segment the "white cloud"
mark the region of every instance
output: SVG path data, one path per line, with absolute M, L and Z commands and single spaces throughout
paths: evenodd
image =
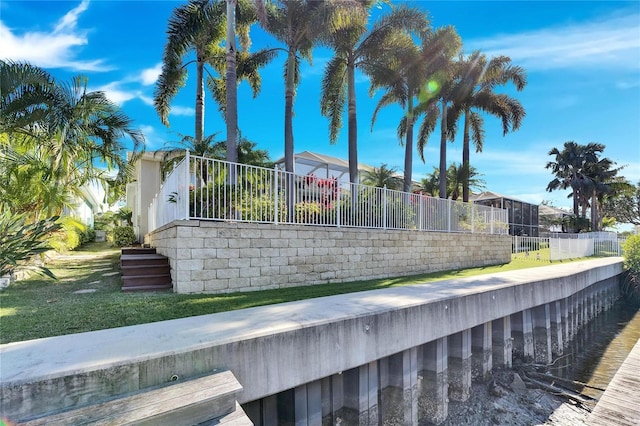
M 640 69 L 640 15 L 636 12 L 622 16 L 611 16 L 591 22 L 547 28 L 522 33 L 501 35 L 490 38 L 465 41 L 465 47 L 469 52 L 479 48 L 489 56 L 500 55 L 507 55 L 517 64 L 529 70 L 542 70 L 568 68 L 593 68 L 623 71 L 636 71 Z
M 152 68 L 146 69 L 141 72 L 141 81 L 143 85 L 150 85 L 155 84 L 162 70 L 162 64 L 158 63 Z
M 171 115 L 184 116 L 194 116 L 195 114 L 195 109 L 191 107 L 177 106 L 172 106 L 171 109 L 170 113 Z
M 111 69 L 102 59 L 86 60 L 77 59 L 77 48 L 88 44 L 86 30 L 80 30 L 76 28 L 78 17 L 88 8 L 89 0 L 83 0 L 78 6 L 70 11 L 61 18 L 50 32 L 37 31 L 20 34 L 15 33 L 0 20 L 0 58 L 18 61 L 25 61 L 44 68 L 67 68 L 80 71 L 106 71 Z

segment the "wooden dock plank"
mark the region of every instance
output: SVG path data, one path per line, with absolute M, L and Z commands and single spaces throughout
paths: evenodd
M 640 340 L 638 340 L 626 359 L 620 367 L 616 374 L 607 387 L 596 406 L 588 418 L 588 424 L 597 425 L 616 425 L 627 426 L 640 425 L 640 404 L 638 404 L 638 398 L 640 394 Z

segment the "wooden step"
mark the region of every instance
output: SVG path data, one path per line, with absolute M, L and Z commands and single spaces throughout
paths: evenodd
M 145 275 L 170 275 L 170 267 L 168 263 L 164 265 L 149 265 L 145 264 L 126 266 L 121 266 L 122 276 L 125 277 Z
M 123 267 L 127 266 L 150 265 L 165 265 L 168 261 L 167 257 L 161 255 L 155 254 L 140 254 L 138 255 L 121 255 L 121 266 Z
M 170 275 L 166 274 L 160 274 L 158 275 L 149 275 L 127 276 L 122 277 L 123 284 L 123 288 L 125 287 L 148 286 L 148 285 L 161 286 L 167 286 L 172 287 L 171 279 Z
M 122 289 L 123 292 L 131 292 L 154 291 L 164 291 L 173 290 L 172 284 L 166 284 L 164 285 L 139 285 L 131 286 L 127 287 L 123 286 Z
M 155 248 L 141 247 L 126 247 L 121 249 L 121 254 L 124 255 L 129 255 L 150 254 L 156 254 L 156 250 Z
M 213 419 L 223 419 L 236 420 L 242 417 L 242 411 L 230 417 L 238 408 L 236 397 L 241 392 L 242 387 L 230 371 L 221 371 L 210 375 L 185 381 L 181 380 L 157 387 L 145 389 L 107 401 L 20 421 L 19 425 L 68 425 L 81 424 L 156 425 L 189 426 Z M 229 420 L 226 424 L 233 424 Z

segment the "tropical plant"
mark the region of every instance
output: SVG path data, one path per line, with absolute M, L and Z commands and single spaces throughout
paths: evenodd
M 440 198 L 449 198 L 453 200 L 457 200 L 462 192 L 464 182 L 468 181 L 471 188 L 479 190 L 484 190 L 486 182 L 480 178 L 481 174 L 471 165 L 468 173 L 460 163 L 451 163 L 447 169 L 447 187 L 446 196 Z M 433 172 L 421 180 L 418 189 L 434 196 L 440 196 L 440 173 L 438 168 L 435 166 Z
M 615 218 L 618 223 L 627 223 L 640 226 L 640 180 L 635 187 L 626 179 L 621 177 L 611 184 L 616 189 L 609 194 L 605 195 L 603 202 L 603 207 L 601 210 L 603 216 Z
M 623 290 L 631 300 L 640 305 L 640 235 L 637 234 L 629 236 L 623 245 L 624 266 L 625 266 L 627 274 L 625 284 L 624 282 Z
M 429 133 L 434 129 L 437 115 L 436 101 L 446 80 L 443 76 L 445 63 L 442 59 L 457 53 L 460 43 L 459 37 L 452 27 L 440 28 L 433 32 L 425 21 L 425 27 L 419 35 L 421 42 L 418 47 L 409 34 L 398 34 L 394 40 L 393 54 L 381 57 L 365 67 L 371 79 L 371 94 L 382 87 L 385 91 L 377 104 L 372 117 L 372 127 L 381 108 L 393 104 L 399 104 L 405 112 L 398 126 L 398 136 L 400 140 L 405 137 L 404 185 L 403 189 L 407 192 L 411 190 L 413 157 L 413 128 L 419 116 L 427 115 L 421 127 L 422 147 L 426 143 Z M 423 159 L 420 141 L 418 147 Z
M 162 70 L 158 79 L 154 95 L 154 104 L 157 112 L 163 124 L 169 125 L 170 102 L 184 85 L 187 75 L 186 67 L 195 61 L 196 67 L 195 131 L 195 141 L 202 141 L 204 132 L 204 75 L 205 65 L 212 55 L 212 50 L 225 36 L 225 15 L 215 8 L 220 8 L 221 3 L 204 0 L 190 0 L 187 4 L 174 9 L 169 21 L 167 30 L 168 38 L 164 49 Z M 184 59 L 191 51 L 195 51 L 195 60 L 184 63 Z
M 364 171 L 363 175 L 362 184 L 381 188 L 385 188 L 393 190 L 402 190 L 403 180 L 398 175 L 396 168 L 387 166 L 387 164 L 382 164 L 379 168 L 374 168 L 371 170 Z
M 613 162 L 608 159 L 598 158 L 605 148 L 603 144 L 591 143 L 584 145 L 580 145 L 572 141 L 565 142 L 562 152 L 556 147 L 549 151 L 549 155 L 555 155 L 555 160 L 547 163 L 546 168 L 551 170 L 555 177 L 546 187 L 549 192 L 558 189 L 572 189 L 569 195 L 573 200 L 573 216 L 585 218 L 587 209 L 591 205 L 594 217 L 597 217 L 597 197 L 603 198 L 609 191 L 608 187 L 620 169 L 611 169 Z M 597 229 L 597 220 L 595 220 L 595 229 Z
M 501 119 L 504 135 L 519 128 L 526 113 L 519 101 L 505 94 L 495 94 L 496 87 L 512 82 L 517 90 L 521 91 L 526 85 L 526 73 L 523 68 L 511 65 L 511 58 L 504 56 L 500 56 L 487 60 L 486 56 L 479 51 L 475 51 L 466 58 L 461 57 L 458 61 L 455 83 L 451 91 L 452 107 L 447 120 L 449 127 L 455 128 L 455 124 L 460 116 L 463 115 L 463 138 L 462 173 L 470 167 L 470 139 L 472 139 L 477 152 L 482 152 L 484 140 L 484 118 L 478 111 L 489 114 Z M 468 203 L 470 190 L 468 180 L 463 177 L 463 201 Z
M 122 139 L 128 137 L 133 143 L 133 152 L 138 152 L 144 141 L 142 134 L 132 127 L 132 121 L 101 92 L 91 92 L 87 90 L 87 78 L 82 76 L 74 77 L 70 84 L 62 84 L 52 79 L 46 79 L 46 88 L 42 87 L 42 79 L 28 77 L 34 75 L 43 77 L 47 74 L 28 64 L 9 63 L 2 61 L 0 65 L 0 74 L 9 80 L 13 91 L 2 99 L 5 106 L 0 112 L 0 122 L 6 125 L 0 148 L 0 205 L 15 213 L 30 212 L 30 220 L 36 221 L 43 217 L 60 214 L 64 206 L 69 204 L 71 195 L 79 195 L 81 187 L 91 181 L 108 182 L 108 170 L 117 168 L 121 177 L 131 170 L 124 156 L 126 149 Z M 16 83 L 23 76 L 26 80 L 22 86 Z M 100 168 L 95 161 L 100 161 Z
M 60 228 L 58 216 L 29 223 L 24 215 L 12 215 L 8 210 L 1 210 L 0 215 L 0 277 L 11 274 L 18 270 L 33 270 L 53 278 L 55 278 L 51 272 L 46 267 L 32 265 L 26 262 L 36 255 L 41 254 L 51 249 L 48 242 L 48 237 Z
M 285 48 L 279 49 L 287 52 L 287 57 L 284 66 L 285 92 L 285 107 L 284 146 L 285 170 L 293 173 L 294 165 L 293 109 L 296 90 L 300 80 L 300 68 L 301 58 L 311 61 L 313 48 L 319 41 L 326 28 L 328 17 L 328 3 L 309 0 L 281 0 L 274 3 L 272 8 L 268 10 L 268 17 L 266 30 L 279 41 L 284 44 Z
M 426 24 L 426 16 L 419 10 L 406 7 L 393 7 L 391 13 L 382 17 L 367 31 L 368 19 L 370 15 L 369 10 L 376 2 L 369 0 L 362 0 L 350 3 L 340 3 L 338 13 L 350 17 L 343 20 L 326 35 L 325 43 L 334 50 L 335 55 L 326 66 L 322 82 L 321 113 L 330 119 L 329 128 L 330 143 L 335 143 L 342 124 L 345 100 L 348 106 L 348 120 L 349 174 L 351 183 L 358 183 L 357 136 L 357 126 L 355 76 L 356 67 L 367 71 L 365 64 L 370 63 L 372 59 L 390 53 L 394 36 L 401 31 L 419 32 Z

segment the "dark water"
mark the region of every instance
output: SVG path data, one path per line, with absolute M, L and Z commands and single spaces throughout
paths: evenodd
M 605 389 L 640 337 L 640 311 L 637 306 L 620 299 L 610 310 L 601 314 L 590 323 L 581 329 L 565 351 L 565 357 L 556 361 L 555 368 L 550 368 L 549 372 L 555 375 L 585 383 L 592 387 L 585 387 L 580 391 L 584 394 L 597 399 L 601 396 L 602 391 L 594 388 Z

